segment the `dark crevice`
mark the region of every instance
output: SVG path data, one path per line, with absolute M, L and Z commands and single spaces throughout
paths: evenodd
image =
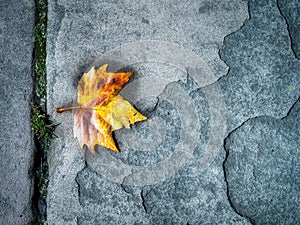
M 82 188 L 78 178 L 79 174 L 87 168 L 87 164 L 86 160 L 84 161 L 85 165 L 84 168 L 77 173 L 75 179 L 75 180 L 77 187 L 77 191 L 78 201 L 81 206 L 84 206 L 84 204 L 81 199 L 82 195 L 81 190 L 82 192 Z
M 296 50 L 295 50 L 293 45 L 294 41 L 292 36 L 290 26 L 288 20 L 284 14 L 281 8 L 280 9 L 279 0 L 276 0 L 276 5 L 280 14 L 283 18 L 286 24 L 289 38 L 290 40 L 290 46 L 291 50 L 293 53 L 296 59 L 297 58 L 299 61 L 299 57 L 297 55 Z
M 141 203 L 144 210 L 146 214 L 148 213 L 145 199 L 146 195 L 144 190 L 142 188 L 141 192 L 140 197 L 141 195 L 141 200 L 142 202 Z
M 49 177 L 48 170 L 47 152 L 49 148 L 50 142 L 53 137 L 54 127 L 55 127 L 49 119 L 49 117 L 46 113 L 46 38 L 47 16 L 47 0 L 35 0 L 35 6 L 36 10 L 35 15 L 34 43 L 33 60 L 33 88 L 31 110 L 31 119 L 32 129 L 34 133 L 34 161 L 32 171 L 34 175 L 34 190 L 32 200 L 32 204 L 35 222 L 33 224 L 46 224 L 47 217 L 46 214 L 47 205 L 46 200 L 47 196 L 48 178 Z
M 45 223 L 47 218 L 46 213 L 47 204 L 46 201 L 47 194 L 48 178 L 49 174 L 48 173 L 48 169 L 47 158 L 41 150 L 43 145 L 39 139 L 35 137 L 34 139 L 35 145 L 35 154 L 34 159 L 33 172 L 35 175 L 34 190 L 32 202 L 33 202 L 33 211 L 35 215 L 36 224 L 43 224 Z
M 300 100 L 300 96 L 293 104 L 290 108 L 285 116 L 280 119 L 282 120 L 288 117 L 295 106 Z
M 123 191 L 128 194 L 132 195 L 132 193 L 127 190 L 127 186 L 122 183 L 121 185 L 120 185 Z

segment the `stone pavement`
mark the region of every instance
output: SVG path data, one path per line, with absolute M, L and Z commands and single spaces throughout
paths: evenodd
M 49 0 L 47 52 L 48 99 L 48 112 L 55 123 L 60 123 L 56 130 L 57 138 L 53 141 L 49 158 L 49 170 L 50 180 L 48 189 L 47 212 L 48 224 L 269 224 L 295 224 L 299 219 L 299 104 L 298 100 L 300 92 L 299 28 L 299 1 L 245 1 L 241 0 L 195 1 L 118 1 L 83 1 Z M 77 140 L 73 137 L 73 112 L 55 114 L 55 107 L 76 105 L 78 80 L 90 66 L 100 66 L 109 62 L 111 71 L 134 70 L 134 77 L 121 93 L 148 117 L 148 121 L 137 124 L 130 130 L 115 131 L 115 138 L 121 150 L 117 155 L 99 146 L 96 155 L 90 154 L 88 150 L 80 151 Z
M 23 1 L 16 0 L 10 1 L 0 0 L 0 47 L 1 51 L 0 56 L 0 103 L 1 107 L 0 116 L 0 155 L 1 161 L 0 172 L 0 224 L 11 224 L 15 225 L 20 224 L 29 224 L 33 221 L 32 210 L 33 176 L 31 172 L 33 161 L 33 146 L 30 117 L 31 107 L 30 103 L 32 92 L 32 64 L 33 42 L 35 15 L 34 1 L 27 0 Z

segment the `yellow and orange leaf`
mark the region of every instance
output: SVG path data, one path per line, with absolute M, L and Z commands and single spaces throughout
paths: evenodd
M 67 110 L 77 109 L 74 115 L 74 137 L 78 138 L 81 150 L 85 144 L 94 153 L 95 144 L 101 145 L 114 151 L 119 152 L 112 137 L 112 131 L 124 128 L 130 128 L 130 125 L 140 121 L 146 120 L 147 118 L 137 111 L 129 102 L 125 100 L 118 94 L 127 82 L 132 74 L 132 72 L 107 73 L 108 64 L 106 64 L 96 70 L 93 66 L 86 74 L 85 72 L 78 84 L 78 106 L 76 106 L 65 108 L 57 108 L 56 111 L 60 113 Z

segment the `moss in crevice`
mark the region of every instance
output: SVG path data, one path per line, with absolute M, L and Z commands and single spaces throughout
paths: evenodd
M 36 0 L 36 18 L 34 42 L 35 43 L 34 58 L 34 77 L 33 75 L 34 85 L 33 98 L 31 107 L 32 111 L 32 129 L 34 133 L 35 149 L 35 156 L 33 169 L 35 176 L 35 183 L 33 201 L 33 210 L 36 216 L 36 220 L 34 224 L 46 224 L 47 218 L 46 212 L 47 206 L 46 200 L 47 196 L 48 180 L 49 176 L 48 171 L 48 152 L 51 141 L 54 137 L 54 129 L 55 127 L 46 113 L 46 95 L 47 91 L 46 68 L 46 38 L 47 32 L 47 0 Z
M 49 180 L 47 156 L 49 148 L 51 141 L 54 137 L 54 133 L 55 125 L 50 121 L 48 117 L 36 103 L 32 103 L 32 129 L 34 132 L 34 139 L 36 148 L 35 155 L 35 161 L 34 165 L 35 175 L 35 190 L 33 202 L 34 204 L 34 210 L 36 214 L 36 219 L 37 224 L 45 224 L 46 220 L 46 207 L 47 189 Z
M 48 151 L 50 142 L 53 138 L 54 126 L 50 120 L 49 120 L 48 116 L 44 113 L 40 107 L 35 104 L 37 103 L 32 102 L 32 128 L 34 132 L 36 138 L 40 141 L 46 142 L 42 146 L 46 153 Z
M 36 16 L 35 35 L 34 39 L 35 45 L 35 64 L 34 69 L 35 77 L 34 75 L 35 83 L 35 102 L 38 102 L 38 104 L 43 106 L 43 110 L 45 110 L 46 98 L 47 83 L 46 78 L 46 44 L 47 22 L 47 0 L 36 0 Z

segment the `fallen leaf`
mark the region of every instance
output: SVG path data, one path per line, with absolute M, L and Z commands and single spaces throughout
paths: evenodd
M 114 151 L 119 152 L 112 137 L 112 131 L 124 128 L 130 128 L 130 125 L 140 121 L 146 120 L 147 118 L 137 111 L 129 102 L 125 100 L 118 94 L 123 87 L 128 81 L 133 72 L 125 72 L 111 73 L 107 72 L 108 63 L 106 64 L 96 70 L 93 66 L 86 74 L 85 72 L 78 84 L 78 106 L 74 106 L 65 108 L 56 108 L 56 112 L 60 113 L 67 110 L 77 109 L 74 115 L 74 135 L 79 141 L 81 150 L 85 144 L 87 146 L 93 154 L 95 150 L 95 145 L 101 145 Z

